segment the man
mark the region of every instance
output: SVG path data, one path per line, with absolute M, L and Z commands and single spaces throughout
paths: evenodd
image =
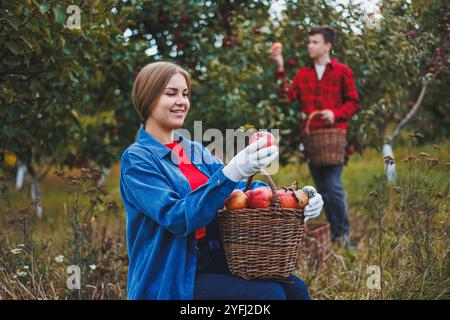
M 335 30 L 328 26 L 322 26 L 309 31 L 308 54 L 311 60 L 306 66 L 302 67 L 290 82 L 286 77 L 282 52 L 282 47 L 281 43 L 275 43 L 270 50 L 271 57 L 276 65 L 275 75 L 277 79 L 282 79 L 281 94 L 286 96 L 290 102 L 298 100 L 301 105 L 301 111 L 308 115 L 319 109 L 320 115 L 313 118 L 310 123 L 310 131 L 325 128 L 340 128 L 347 130 L 350 117 L 361 107 L 355 84 L 353 72 L 349 67 L 330 56 L 335 40 Z M 338 242 L 349 246 L 349 224 L 345 193 L 341 178 L 344 165 L 322 166 L 317 167 L 308 162 L 309 169 L 317 187 L 324 200 L 324 207 L 331 229 L 333 242 Z M 301 121 L 301 132 L 305 130 L 306 118 Z

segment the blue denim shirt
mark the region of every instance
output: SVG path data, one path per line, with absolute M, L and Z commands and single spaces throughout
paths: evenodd
M 126 212 L 126 230 L 129 265 L 127 287 L 127 299 L 175 299 L 192 300 L 195 280 L 197 260 L 195 230 L 210 224 L 215 218 L 217 211 L 224 206 L 224 200 L 237 188 L 244 190 L 247 180 L 236 182 L 229 179 L 221 172 L 224 165 L 220 159 L 214 156 L 200 143 L 188 139 L 174 130 L 174 139 L 180 142 L 186 154 L 197 169 L 209 177 L 209 181 L 194 190 L 190 189 L 189 183 L 177 166 L 177 156 L 171 150 L 140 127 L 136 141 L 124 151 L 121 161 L 120 191 Z M 251 184 L 251 189 L 267 185 L 259 180 Z

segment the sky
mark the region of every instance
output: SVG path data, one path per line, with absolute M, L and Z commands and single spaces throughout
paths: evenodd
M 377 4 L 380 0 L 353 0 L 354 3 L 361 3 L 366 10 L 368 12 L 372 12 L 377 11 Z M 272 5 L 270 10 L 273 17 L 277 17 L 284 8 L 284 5 L 285 1 L 283 0 L 276 0 Z M 335 0 L 337 3 L 342 4 L 347 4 L 352 1 L 350 0 Z

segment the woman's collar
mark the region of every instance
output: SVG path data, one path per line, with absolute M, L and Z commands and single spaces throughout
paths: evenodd
M 141 124 L 138 135 L 137 140 L 138 143 L 144 146 L 149 147 L 151 151 L 155 153 L 159 158 L 162 158 L 171 152 L 171 149 L 166 146 L 160 142 L 144 129 Z M 178 141 L 185 146 L 189 145 L 189 141 L 180 133 L 174 130 L 174 141 Z

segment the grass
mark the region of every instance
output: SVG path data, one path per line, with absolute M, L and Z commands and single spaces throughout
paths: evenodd
M 405 138 L 405 144 L 394 147 L 398 181 L 397 186 L 387 184 L 384 177 L 385 163 L 380 153 L 372 149 L 366 150 L 363 155 L 353 155 L 343 173 L 353 240 L 358 249 L 356 254 L 334 245 L 332 257 L 318 269 L 305 267 L 299 257 L 299 268 L 294 272 L 308 283 L 311 295 L 316 299 L 448 299 L 450 287 L 448 269 L 448 209 L 450 194 L 449 175 L 450 141 L 439 142 L 439 149 L 431 144 L 416 146 L 417 138 Z M 103 190 L 92 190 L 93 185 L 88 172 L 77 170 L 66 174 L 66 180 L 53 173 L 48 175 L 41 186 L 44 215 L 42 219 L 35 217 L 29 204 L 29 189 L 15 191 L 11 188 L 13 179 L 5 177 L 0 181 L 5 186 L 10 186 L 10 192 L 2 192 L 0 223 L 0 299 L 125 299 L 127 262 L 125 239 L 125 213 L 120 199 L 119 186 L 119 165 L 114 165 Z M 300 185 L 314 185 L 306 164 L 283 166 L 273 178 L 276 184 L 288 186 L 295 180 Z M 81 265 L 83 278 L 81 290 L 69 290 L 65 284 L 68 276 L 66 268 L 71 264 Z M 370 279 L 369 266 L 378 266 L 381 279 L 380 289 L 369 289 L 367 284 Z M 327 217 L 323 214 L 316 221 L 325 222 Z M 58 262 L 57 256 L 64 256 L 63 261 Z M 407 161 L 409 154 L 416 157 Z M 433 159 L 439 159 L 439 164 L 434 164 Z M 111 203 L 117 203 L 117 208 Z
M 450 286 L 448 270 L 448 210 L 450 189 L 449 174 L 450 145 L 448 141 L 443 142 L 439 149 L 431 143 L 417 148 L 413 140 L 410 146 L 396 148 L 395 152 L 398 181 L 397 187 L 386 183 L 383 173 L 385 164 L 381 155 L 374 150 L 367 150 L 363 156 L 357 155 L 352 157 L 344 170 L 343 177 L 347 198 L 352 236 L 359 250 L 356 256 L 335 245 L 331 259 L 319 270 L 312 270 L 304 267 L 296 271 L 297 275 L 306 280 L 314 297 L 320 299 L 448 299 Z M 300 181 L 304 184 L 313 182 L 305 166 L 284 167 L 277 176 L 277 185 L 282 184 L 289 185 L 292 180 Z M 382 290 L 371 290 L 366 286 L 369 278 L 367 266 L 380 266 L 383 275 Z M 440 159 L 440 163 L 430 170 L 430 159 Z M 417 155 L 417 159 L 401 162 L 411 154 Z M 320 220 L 325 221 L 325 215 Z

